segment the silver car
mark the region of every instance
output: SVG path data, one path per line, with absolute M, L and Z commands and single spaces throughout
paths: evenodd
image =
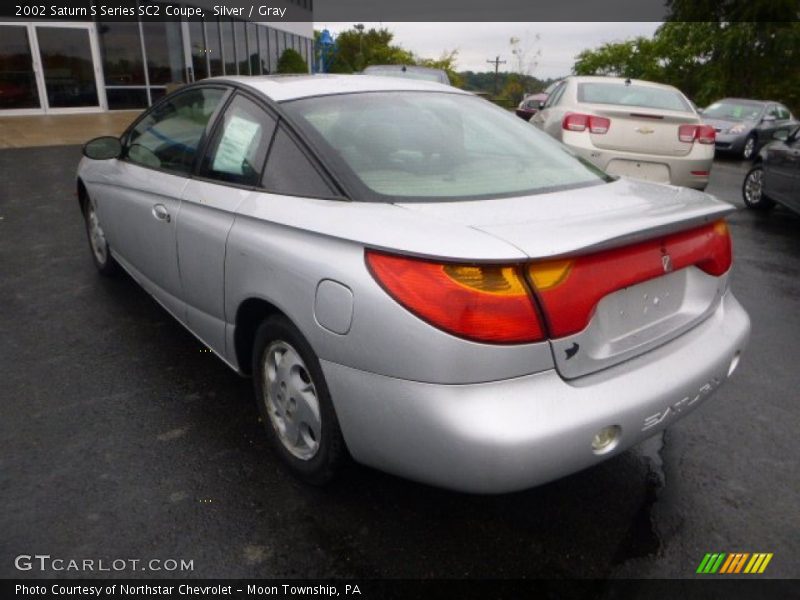
M 788 132 L 797 124 L 793 116 L 786 107 L 779 103 L 745 99 L 727 98 L 713 103 L 701 112 L 704 123 L 713 126 L 716 132 L 715 146 L 718 151 L 739 155 L 746 160 L 753 160 L 764 144 L 770 142 L 777 132 Z
M 99 138 L 86 144 L 76 183 L 95 265 L 105 275 L 121 267 L 232 369 L 252 378 L 264 425 L 278 455 L 293 472 L 312 484 L 329 481 L 347 458 L 412 479 L 463 491 L 497 493 L 527 488 L 598 463 L 655 434 L 701 405 L 734 371 L 749 334 L 749 318 L 730 291 L 731 241 L 724 220 L 733 207 L 694 190 L 611 178 L 505 110 L 461 90 L 439 84 L 393 78 L 346 76 L 211 78 L 167 96 L 137 120 L 120 138 Z
M 610 174 L 701 189 L 707 187 L 714 158 L 715 131 L 713 127 L 704 124 L 688 99 L 675 87 L 646 81 L 605 77 L 568 77 L 551 93 L 543 107 L 529 121 L 565 144 L 582 157 Z

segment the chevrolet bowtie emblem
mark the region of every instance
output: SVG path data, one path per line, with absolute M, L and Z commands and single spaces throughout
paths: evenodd
M 638 132 L 638 133 L 645 134 L 649 134 L 654 133 L 655 130 L 647 127 L 639 127 L 634 130 Z

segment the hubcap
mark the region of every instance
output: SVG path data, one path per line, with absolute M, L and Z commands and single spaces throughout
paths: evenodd
M 745 158 L 750 159 L 754 151 L 755 146 L 755 142 L 753 138 L 748 138 L 745 145 L 743 154 Z
M 749 204 L 753 205 L 757 205 L 760 203 L 762 194 L 763 172 L 761 169 L 756 169 L 751 172 L 748 177 L 745 186 L 745 197 Z
M 283 446 L 293 455 L 302 460 L 310 460 L 318 453 L 321 436 L 321 422 L 320 409 L 317 392 L 304 361 L 292 346 L 280 339 L 271 343 L 264 354 L 263 375 L 263 399 L 271 424 Z
M 107 258 L 107 248 L 106 239 L 98 218 L 94 205 L 90 204 L 88 208 L 87 220 L 90 245 L 94 256 L 99 264 L 105 265 Z

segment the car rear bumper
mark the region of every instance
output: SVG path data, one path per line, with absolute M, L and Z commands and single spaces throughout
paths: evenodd
M 728 377 L 748 339 L 750 327 L 748 315 L 729 292 L 711 317 L 684 335 L 648 353 L 611 368 L 567 383 L 553 370 L 508 380 L 466 385 L 442 385 L 403 380 L 370 373 L 322 360 L 322 365 L 346 443 L 355 460 L 378 469 L 434 485 L 473 493 L 502 493 L 528 488 L 586 468 L 621 452 L 661 430 L 700 405 Z M 592 451 L 592 439 L 600 429 L 614 425 L 621 429 L 617 444 L 608 452 L 598 455 Z
M 682 156 L 670 156 L 642 154 L 618 151 L 602 150 L 593 146 L 587 147 L 566 143 L 570 148 L 581 156 L 605 171 L 614 174 L 703 190 L 708 184 L 714 156 L 714 147 L 710 145 L 696 145 L 689 154 Z M 660 167 L 653 170 L 657 176 L 651 177 L 647 172 L 647 166 Z M 637 165 L 641 165 L 643 175 L 638 178 L 636 174 Z

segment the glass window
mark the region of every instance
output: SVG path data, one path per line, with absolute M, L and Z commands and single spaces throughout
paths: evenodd
M 278 60 L 279 60 L 286 48 L 286 41 L 285 32 L 281 31 L 276 31 L 277 39 L 277 56 Z
M 136 88 L 119 88 L 107 87 L 106 90 L 107 103 L 110 110 L 121 110 L 146 108 L 148 105 L 147 93 L 146 88 L 142 87 Z
M 221 124 L 216 129 L 214 138 L 204 159 L 201 171 L 205 176 L 224 181 L 244 185 L 255 186 L 260 178 L 269 145 L 277 122 L 261 108 L 249 99 L 240 95 L 231 102 L 226 110 Z
M 247 45 L 245 27 L 245 21 L 233 21 L 235 36 L 236 60 L 239 74 L 244 75 L 249 75 L 249 61 L 247 55 Z
M 277 133 L 271 149 L 262 183 L 263 187 L 271 192 L 290 195 L 320 197 L 330 197 L 334 194 L 331 189 L 309 159 L 301 150 L 285 130 L 281 126 Z
M 791 119 L 791 115 L 787 108 L 785 106 L 779 105 L 778 107 L 779 115 L 779 119 L 783 120 L 787 120 Z
M 277 70 L 278 54 L 278 32 L 271 28 L 268 29 L 269 34 L 268 38 L 269 44 L 269 58 L 270 72 L 274 74 Z
M 260 63 L 261 73 L 266 74 L 270 74 L 268 35 L 268 28 L 259 25 L 258 29 L 260 56 L 259 61 Z
M 141 25 L 144 35 L 149 81 L 150 85 L 155 85 L 179 82 L 185 82 L 184 71 L 182 36 L 180 23 L 176 21 L 142 21 Z
M 238 74 L 235 50 L 234 41 L 234 26 L 232 20 L 220 21 L 220 27 L 223 49 L 225 72 L 226 75 L 234 75 Z
M 126 145 L 128 159 L 135 163 L 150 167 L 170 170 L 180 173 L 187 173 L 191 171 L 195 155 L 209 120 L 226 92 L 220 89 L 203 88 L 186 91 L 157 106 L 138 123 L 129 136 Z
M 0 109 L 12 109 L 39 108 L 40 106 L 26 26 L 10 26 L 2 25 L 0 29 Z
M 709 105 L 703 112 L 703 117 L 737 121 L 748 120 L 758 120 L 764 108 L 762 103 L 737 100 L 722 100 Z
M 219 76 L 224 74 L 223 60 L 222 56 L 220 36 L 220 24 L 218 20 L 210 20 L 205 23 L 206 45 L 208 51 L 210 72 L 210 76 Z
M 585 103 L 629 106 L 665 110 L 693 112 L 690 105 L 677 90 L 633 84 L 627 85 L 620 83 L 607 83 L 591 82 L 591 83 L 578 83 L 578 101 Z
M 145 81 L 141 42 L 138 22 L 108 22 L 102 21 L 97 24 L 103 60 L 104 77 L 106 85 L 144 85 Z
M 545 108 L 552 106 L 559 100 L 564 91 L 566 87 L 566 82 L 560 82 L 554 90 L 549 94 L 547 99 L 545 103 Z
M 36 33 L 39 47 L 48 103 L 51 108 L 94 106 L 99 104 L 88 30 L 81 28 L 51 27 L 36 27 Z
M 468 198 L 524 195 L 596 184 L 608 180 L 604 173 L 577 158 L 559 143 L 507 111 L 471 95 L 424 92 L 376 92 L 370 93 L 334 95 L 285 102 L 282 106 L 306 131 L 321 152 L 331 157 L 345 178 L 358 180 L 379 199 L 412 198 L 429 201 L 436 198 Z M 287 172 L 291 172 L 291 165 L 283 165 Z
M 190 20 L 188 23 L 192 61 L 192 65 L 194 73 L 194 79 L 199 80 L 208 77 L 208 65 L 207 60 L 208 56 L 207 47 L 204 34 L 204 25 L 202 21 L 196 20 Z
M 257 75 L 261 74 L 259 58 L 257 27 L 255 23 L 249 22 L 246 24 L 247 38 L 247 54 L 249 62 L 249 70 L 252 75 Z

